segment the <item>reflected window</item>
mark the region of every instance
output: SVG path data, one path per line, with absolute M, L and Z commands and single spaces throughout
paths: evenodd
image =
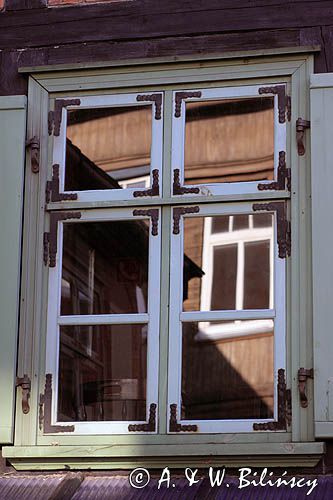
M 258 309 L 271 309 L 273 305 L 273 216 L 269 214 L 236 214 L 232 215 L 220 215 L 208 217 L 185 218 L 184 223 L 184 246 L 185 258 L 190 258 L 201 270 L 201 276 L 190 281 L 187 300 L 184 300 L 184 311 L 204 311 Z

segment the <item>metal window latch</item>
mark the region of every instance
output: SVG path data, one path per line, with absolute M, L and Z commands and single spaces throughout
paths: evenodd
M 25 414 L 29 413 L 30 409 L 29 402 L 31 387 L 31 381 L 29 377 L 25 374 L 24 375 L 24 376 L 20 378 L 21 377 L 16 377 L 16 387 L 21 387 L 22 389 L 22 410 L 24 414 Z
M 35 136 L 30 139 L 26 141 L 26 148 L 30 148 L 31 152 L 31 170 L 34 174 L 39 172 L 39 159 L 40 147 L 40 143 L 39 139 Z
M 296 137 L 298 153 L 299 156 L 303 156 L 305 153 L 304 139 L 304 135 L 305 129 L 309 129 L 310 127 L 310 121 L 302 119 L 303 118 L 298 118 L 296 122 Z
M 308 399 L 306 393 L 306 387 L 307 379 L 309 378 L 313 379 L 314 378 L 314 374 L 313 369 L 309 369 L 301 368 L 298 371 L 298 383 L 300 399 L 300 403 L 302 408 L 307 408 L 308 406 Z

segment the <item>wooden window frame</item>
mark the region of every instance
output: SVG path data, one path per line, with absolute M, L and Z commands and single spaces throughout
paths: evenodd
M 53 135 L 53 164 L 60 165 L 60 175 L 59 183 L 60 193 L 72 194 L 75 193 L 78 205 L 81 202 L 105 202 L 109 200 L 119 201 L 132 200 L 135 193 L 144 192 L 146 188 L 132 188 L 128 186 L 124 189 L 120 190 L 116 189 L 104 190 L 65 191 L 64 187 L 65 183 L 65 173 L 67 118 L 68 110 L 83 109 L 89 109 L 127 107 L 142 106 L 151 108 L 151 151 L 150 174 L 150 187 L 153 183 L 153 170 L 157 170 L 160 185 L 163 181 L 162 158 L 163 130 L 163 92 L 155 94 L 160 96 L 161 102 L 160 118 L 156 119 L 156 106 L 153 101 L 138 101 L 143 92 L 139 93 L 116 94 L 91 96 L 78 96 L 70 99 L 70 101 L 79 101 L 80 105 L 69 105 L 61 108 L 61 119 L 59 135 Z M 56 98 L 52 104 L 56 106 Z
M 197 426 L 196 432 L 205 433 L 245 433 L 254 432 L 253 424 L 257 422 L 261 423 L 276 420 L 278 415 L 277 398 L 277 389 L 278 369 L 286 369 L 286 301 L 285 297 L 286 287 L 286 261 L 278 257 L 278 247 L 276 237 L 276 216 L 273 212 L 275 229 L 274 234 L 274 287 L 275 305 L 274 309 L 253 310 L 199 311 L 183 312 L 183 266 L 184 244 L 184 218 L 201 217 L 210 217 L 221 215 L 253 214 L 252 203 L 238 202 L 240 203 L 213 204 L 201 205 L 198 213 L 192 214 L 185 214 L 181 217 L 179 234 L 172 234 L 171 241 L 171 262 L 173 263 L 170 278 L 170 323 L 169 346 L 169 362 L 168 407 L 170 412 L 171 404 L 177 404 L 177 408 L 181 408 L 182 333 L 182 325 L 186 322 L 210 322 L 208 321 L 269 319 L 274 320 L 274 419 L 245 419 L 239 420 L 235 419 L 225 420 L 182 420 L 178 414 L 179 423 L 184 426 L 193 425 Z
M 159 366 L 159 324 L 160 296 L 159 292 L 160 274 L 160 255 L 161 243 L 159 233 L 153 237 L 151 227 L 153 222 L 146 216 L 133 216 L 133 210 L 129 208 L 120 208 L 116 209 L 95 209 L 83 211 L 79 221 L 74 220 L 62 221 L 58 223 L 58 247 L 55 267 L 49 267 L 46 354 L 45 373 L 51 374 L 53 383 L 52 412 L 51 424 L 59 427 L 63 426 L 65 434 L 69 421 L 57 421 L 58 367 L 59 360 L 60 326 L 140 324 L 147 325 L 147 370 L 146 415 L 148 420 L 150 405 L 158 403 L 158 387 L 157 382 Z M 149 223 L 148 283 L 148 301 L 146 313 L 117 314 L 61 315 L 60 311 L 62 270 L 63 228 L 64 224 L 82 224 L 92 222 L 109 222 L 132 221 L 145 220 Z M 129 425 L 147 424 L 147 421 L 74 421 L 74 432 L 79 435 L 129 434 Z M 157 428 L 151 432 L 156 434 Z
M 21 392 L 17 390 L 15 444 L 2 449 L 3 454 L 18 469 L 39 469 L 41 459 L 45 469 L 58 469 L 64 466 L 86 468 L 131 468 L 138 464 L 187 466 L 190 455 L 192 465 L 205 466 L 208 456 L 212 465 L 244 464 L 244 456 L 252 455 L 252 464 L 287 465 L 309 466 L 316 464 L 324 451 L 323 443 L 313 441 L 313 402 L 310 382 L 308 410 L 301 409 L 295 375 L 299 367 L 311 365 L 312 328 L 310 279 L 311 223 L 309 204 L 309 186 L 310 164 L 308 155 L 299 158 L 293 128 L 298 116 L 308 118 L 309 106 L 308 79 L 313 70 L 312 48 L 235 53 L 185 58 L 176 62 L 169 60 L 160 61 L 146 60 L 101 65 L 97 68 L 65 68 L 55 67 L 22 69 L 30 73 L 29 86 L 27 135 L 41 137 L 40 172 L 37 177 L 31 170 L 29 153 L 26 162 L 21 298 L 20 337 L 18 364 L 19 373 L 33 374 L 29 414 L 23 415 L 21 408 Z M 38 429 L 39 395 L 44 392 L 46 312 L 41 303 L 47 299 L 47 278 L 43 266 L 43 232 L 45 228 L 45 210 L 59 210 L 59 203 L 45 201 L 45 184 L 52 174 L 47 152 L 53 150 L 45 127 L 48 117 L 49 99 L 90 95 L 121 94 L 164 91 L 164 109 L 172 107 L 172 90 L 222 87 L 245 84 L 254 85 L 281 84 L 288 82 L 291 99 L 291 122 L 287 124 L 287 138 L 288 160 L 292 170 L 290 211 L 292 236 L 292 267 L 286 262 L 287 272 L 286 301 L 290 308 L 287 320 L 287 384 L 291 388 L 292 404 L 292 428 L 286 432 L 231 433 L 198 435 L 194 433 L 166 436 L 168 427 L 166 400 L 167 386 L 161 375 L 167 370 L 169 320 L 165 312 L 161 311 L 159 386 L 159 434 L 140 436 L 140 445 L 136 447 L 133 435 L 86 436 L 70 435 L 43 435 Z M 170 285 L 168 272 L 164 271 L 163 262 L 169 266 L 170 256 L 165 228 L 170 228 L 172 223 L 171 205 L 183 206 L 185 197 L 172 197 L 171 154 L 171 137 L 166 126 L 163 131 L 163 147 L 164 161 L 171 167 L 163 181 L 163 199 L 144 200 L 149 207 L 160 206 L 164 208 L 161 225 L 164 229 L 161 239 L 162 252 L 161 301 L 168 300 Z M 95 202 L 87 201 L 67 200 L 61 202 L 61 209 L 66 210 L 93 208 Z M 138 206 L 137 200 L 119 201 L 110 200 L 100 203 L 105 207 Z M 191 204 L 205 204 L 210 201 L 204 196 L 188 195 Z M 265 191 L 262 199 L 284 198 L 286 193 Z M 239 202 L 253 201 L 253 193 L 238 196 Z M 215 201 L 230 201 L 230 195 L 218 194 Z
M 189 97 L 181 100 L 180 116 L 174 112 L 172 116 L 172 168 L 173 172 L 178 168 L 180 171 L 180 183 L 183 187 L 184 181 L 185 136 L 186 112 L 186 103 L 191 102 L 207 102 L 233 98 L 245 99 L 262 97 L 260 93 L 260 88 L 265 87 L 274 87 L 274 84 L 247 85 L 219 88 L 205 88 L 199 87 L 190 91 L 187 89 L 180 91 L 187 95 L 194 95 L 199 93 L 201 97 Z M 193 196 L 197 195 L 205 197 L 210 196 L 226 195 L 233 196 L 248 194 L 258 195 L 258 183 L 266 185 L 273 181 L 262 181 L 239 182 L 185 185 L 187 189 L 192 190 L 198 187 L 198 193 L 188 192 L 183 196 Z M 270 97 L 274 97 L 274 180 L 276 180 L 279 160 L 279 151 L 286 151 L 286 137 L 287 119 L 281 124 L 279 120 L 278 96 L 270 93 Z M 174 108 L 176 108 L 178 90 L 173 93 Z M 278 84 L 286 87 L 287 93 L 287 82 Z M 171 193 L 173 197 L 178 195 Z

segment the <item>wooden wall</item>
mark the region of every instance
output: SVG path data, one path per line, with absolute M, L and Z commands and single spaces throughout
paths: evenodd
M 12 0 L 14 7 L 21 3 L 21 10 L 8 10 L 0 12 L 0 96 L 27 92 L 26 77 L 18 75 L 16 67 L 21 66 L 101 61 L 194 54 L 198 55 L 213 52 L 265 49 L 282 47 L 320 45 L 322 49 L 315 59 L 316 72 L 333 71 L 333 6 L 331 0 L 310 1 L 300 0 L 291 2 L 280 0 L 206 0 L 135 0 L 75 6 L 22 9 L 23 0 Z M 41 5 L 40 1 L 25 0 L 24 5 Z

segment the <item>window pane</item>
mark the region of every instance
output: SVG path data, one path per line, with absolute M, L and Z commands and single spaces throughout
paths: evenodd
M 146 420 L 146 383 L 147 361 L 147 325 L 99 325 L 97 326 L 68 326 L 60 328 L 60 348 L 59 371 L 58 404 L 58 421 L 118 421 L 135 420 L 142 421 Z
M 229 223 L 230 217 L 226 215 L 225 216 L 221 215 L 222 216 L 218 216 L 212 217 L 212 221 L 211 230 L 212 233 L 227 232 L 229 229 Z
M 236 309 L 236 290 L 237 268 L 237 245 L 224 245 L 222 246 L 215 246 L 213 249 L 213 269 L 211 297 L 211 310 L 228 309 Z
M 258 242 L 247 242 L 244 246 L 245 257 L 244 278 L 244 309 L 260 309 L 269 308 L 270 278 L 270 241 L 262 241 Z
M 62 280 L 61 297 L 61 315 L 128 313 L 147 313 L 148 267 L 149 235 L 149 227 L 142 221 L 109 221 L 105 222 L 69 223 L 64 225 L 63 240 Z
M 253 227 L 271 227 L 273 222 L 273 218 L 271 214 L 267 214 L 261 213 L 263 214 L 253 214 Z
M 183 311 L 192 311 L 262 309 L 270 308 L 273 301 L 273 262 L 271 262 L 271 247 L 273 239 L 273 218 L 271 214 L 249 214 L 230 214 L 211 217 L 184 217 L 184 256 L 183 279 Z
M 236 182 L 240 182 L 273 179 L 274 175 L 274 99 L 269 97 L 256 97 L 258 98 L 229 99 L 186 103 L 185 150 L 185 184 Z
M 251 321 L 196 323 L 183 323 L 182 358 L 182 419 L 186 420 L 235 419 L 249 419 L 272 418 L 274 409 L 274 385 L 273 320 L 255 320 Z
M 249 225 L 249 216 L 247 215 L 242 215 L 237 215 L 233 216 L 233 225 L 232 227 L 233 231 L 244 229 L 248 229 Z
M 150 174 L 151 148 L 152 106 L 128 106 L 126 107 L 113 107 L 69 110 L 67 124 L 66 160 L 65 179 L 65 190 L 76 190 L 74 191 L 105 189 L 122 189 L 122 182 Z

